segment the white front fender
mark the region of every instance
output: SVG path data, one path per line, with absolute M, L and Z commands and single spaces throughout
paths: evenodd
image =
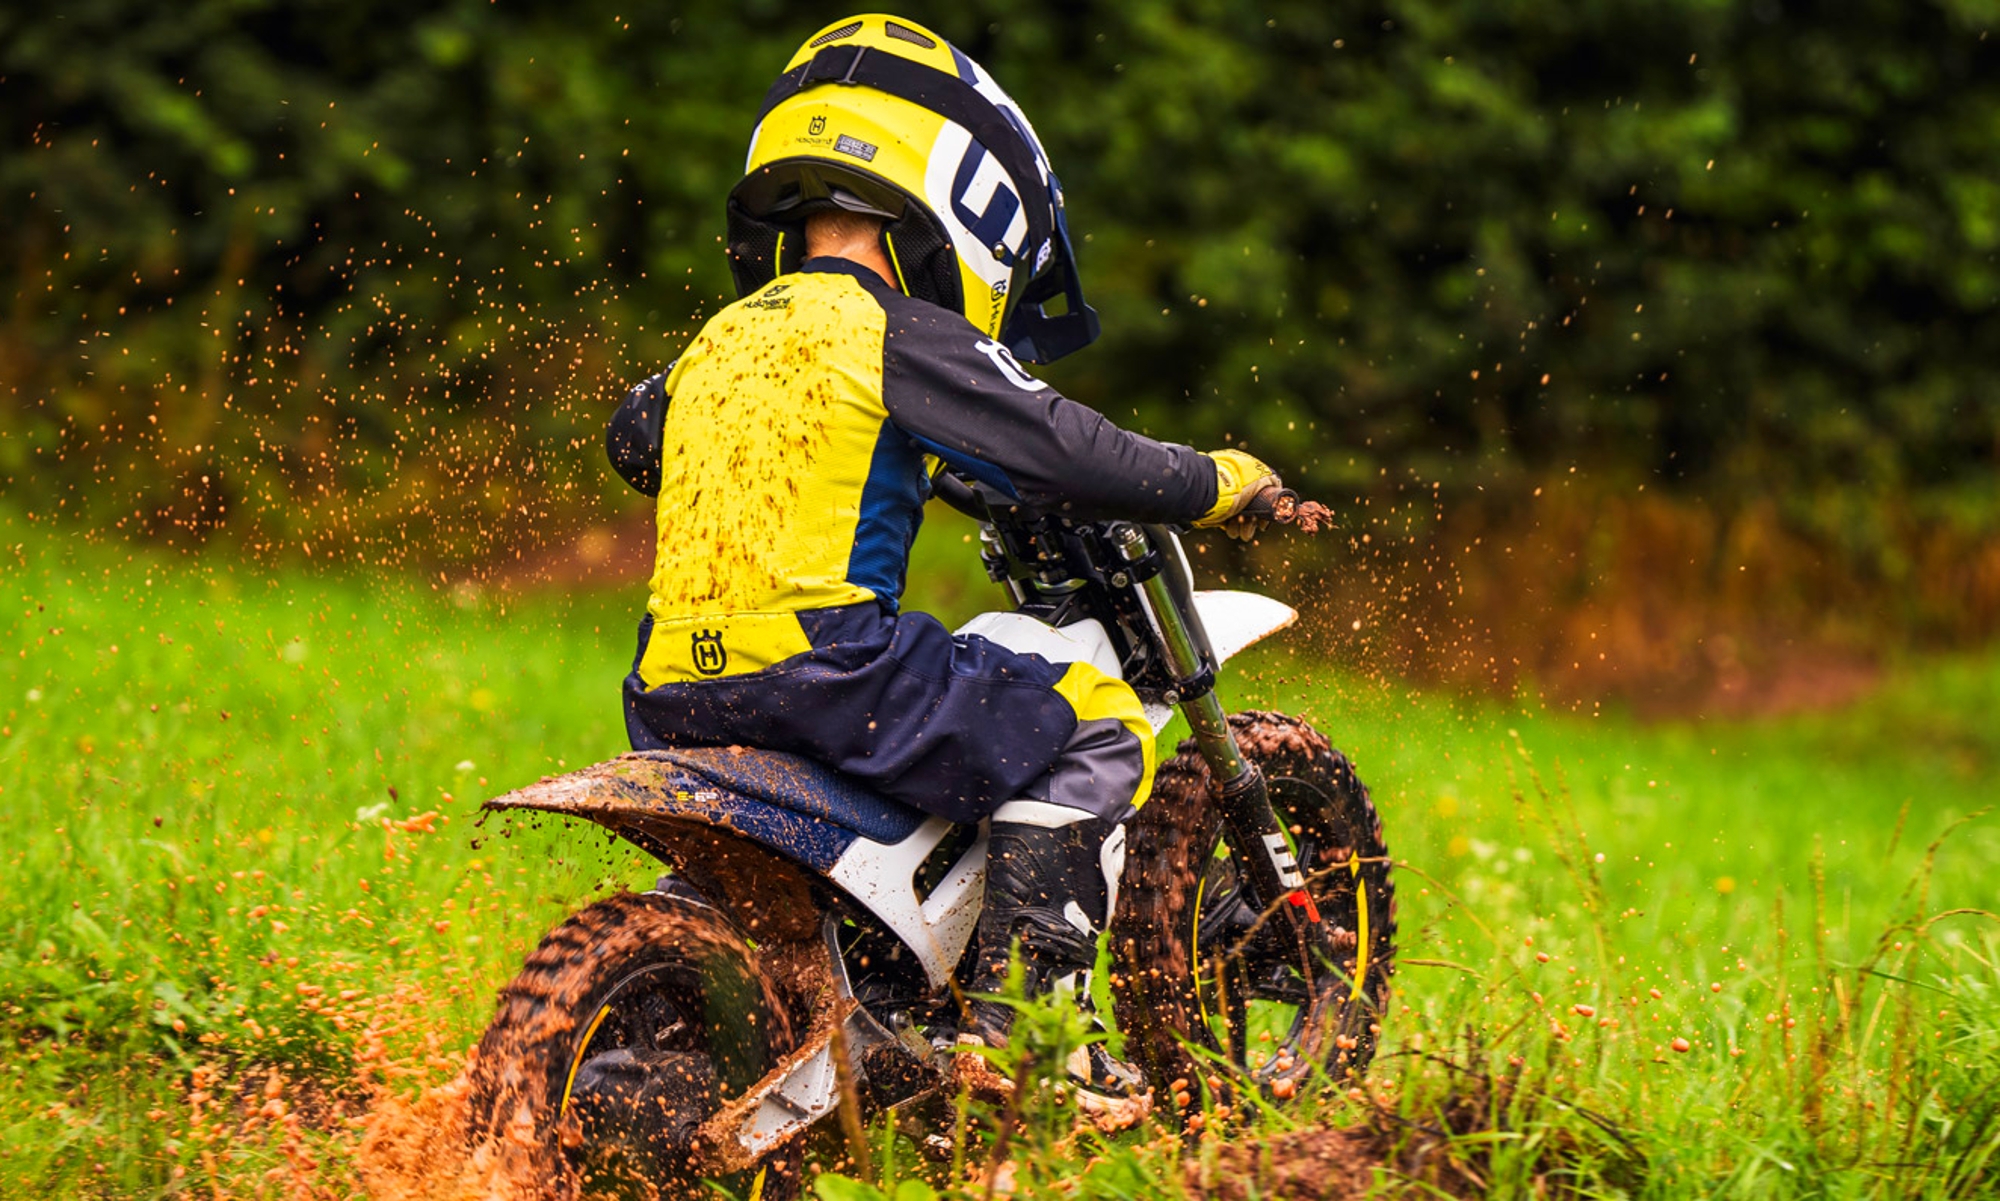
M 1194 603 L 1219 666 L 1243 650 L 1297 621 L 1297 611 L 1280 601 L 1255 593 L 1231 590 L 1213 590 L 1194 592 Z M 1146 715 L 1156 734 L 1164 730 L 1174 715 L 1173 707 L 1148 702 L 1145 706 Z
M 960 628 L 958 632 L 981 635 L 1012 650 L 1038 654 L 1054 662 L 1088 662 L 1112 676 L 1123 676 L 1104 627 L 1093 619 L 1056 629 L 1021 613 L 990 613 L 979 616 Z M 1285 603 L 1259 594 L 1233 590 L 1195 591 L 1195 606 L 1219 665 L 1255 643 L 1295 623 L 1298 613 Z M 1147 704 L 1145 714 L 1156 733 L 1164 729 L 1174 714 L 1166 705 Z
M 1228 590 L 1195 592 L 1195 604 L 1219 664 L 1255 643 L 1295 623 L 1298 612 L 1282 602 L 1256 593 Z

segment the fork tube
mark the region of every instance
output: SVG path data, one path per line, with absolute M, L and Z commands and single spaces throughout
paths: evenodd
M 1194 631 L 1166 579 L 1166 571 L 1178 570 L 1172 562 L 1141 584 L 1157 624 L 1173 676 L 1182 681 L 1199 675 L 1204 667 Z M 1195 697 L 1174 698 L 1190 725 L 1200 749 L 1219 780 L 1226 784 L 1239 778 L 1248 770 L 1229 728 L 1221 702 L 1212 687 Z
M 1171 697 L 1189 723 L 1199 748 L 1219 784 L 1225 828 L 1259 909 L 1290 893 L 1295 903 L 1286 909 L 1296 926 L 1306 920 L 1317 925 L 1318 914 L 1304 890 L 1292 843 L 1271 804 L 1261 772 L 1242 757 L 1218 695 L 1211 686 L 1192 697 Z M 1205 669 L 1194 624 L 1200 617 L 1184 610 L 1165 573 L 1181 569 L 1171 561 L 1141 584 L 1175 679 L 1188 680 L 1201 676 Z M 1118 548 L 1130 561 L 1144 557 L 1147 549 L 1143 533 L 1130 526 L 1119 534 Z
M 1212 690 L 1185 702 L 1179 708 L 1188 721 L 1198 746 L 1219 782 L 1225 785 L 1233 783 L 1249 772 L 1249 766 L 1243 758 L 1227 723 L 1226 714 L 1216 693 Z
M 1169 554 L 1170 547 L 1158 548 L 1162 561 L 1156 570 L 1139 584 L 1156 627 L 1172 676 L 1177 682 L 1200 678 L 1206 669 L 1201 648 L 1207 640 L 1195 631 L 1199 616 L 1186 610 L 1167 573 L 1183 570 L 1177 556 Z M 1167 703 L 1177 705 L 1190 724 L 1201 751 L 1219 780 L 1229 784 L 1247 773 L 1248 768 L 1237 747 L 1220 702 L 1211 686 L 1195 696 L 1185 698 L 1170 691 L 1166 696 Z M 1136 567 L 1154 550 L 1145 531 L 1129 523 L 1115 528 L 1112 539 L 1121 556 Z

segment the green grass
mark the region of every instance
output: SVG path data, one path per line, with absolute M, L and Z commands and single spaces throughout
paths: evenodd
M 652 865 L 587 828 L 474 822 L 485 795 L 623 750 L 616 686 L 629 660 L 638 595 L 519 593 L 442 581 L 256 567 L 89 543 L 0 514 L 0 928 L 0 1196 L 351 1195 L 352 1097 L 365 1079 L 407 1088 L 444 1079 L 490 1015 L 493 993 L 543 931 L 602 889 L 649 880 Z M 2000 924 L 1953 908 L 1995 910 L 2000 824 L 1970 820 L 1927 861 L 1927 846 L 2000 793 L 2000 656 L 1906 665 L 1865 703 L 1836 713 L 1735 724 L 1649 725 L 1427 692 L 1296 657 L 1280 645 L 1251 654 L 1230 685 L 1233 702 L 1305 714 L 1352 755 L 1383 808 L 1400 873 L 1402 957 L 1386 1048 L 1362 1101 L 1336 1091 L 1257 1121 L 1275 1131 L 1308 1119 L 1352 1126 L 1380 1107 L 1413 1125 L 1438 1127 L 1445 1098 L 1485 1098 L 1480 1119 L 1445 1146 L 1509 1196 L 1560 1186 L 1652 1196 L 1966 1196 L 1995 1192 L 2000 1131 Z M 1049 1139 L 1021 1162 L 1024 1194 L 1157 1195 L 1179 1188 L 1178 1154 L 1160 1142 Z M 930 534 L 920 595 L 960 614 L 982 600 L 958 527 Z

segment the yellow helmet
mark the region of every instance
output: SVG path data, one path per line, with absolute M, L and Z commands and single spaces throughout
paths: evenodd
M 1097 314 L 1084 303 L 1066 227 L 1062 191 L 1034 132 L 1019 108 L 980 66 L 934 33 L 911 22 L 872 13 L 834 22 L 806 40 L 766 96 L 752 139 L 744 177 L 727 202 L 729 251 L 738 294 L 746 295 L 799 266 L 804 254 L 804 222 L 808 214 L 833 206 L 885 218 L 882 246 L 904 292 L 955 311 L 1024 360 L 1043 364 L 1088 345 L 1098 334 Z M 1063 311 L 1048 311 L 1059 295 Z

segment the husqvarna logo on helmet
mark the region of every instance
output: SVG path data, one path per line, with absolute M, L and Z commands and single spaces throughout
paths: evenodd
M 822 114 L 811 118 L 808 125 L 808 133 L 812 136 L 817 136 L 824 133 L 827 122 L 826 116 Z
M 727 656 L 719 631 L 694 631 L 691 642 L 693 665 L 701 675 L 713 676 L 721 674 L 726 666 Z
M 974 349 L 989 358 L 1000 373 L 1015 387 L 1031 392 L 1043 390 L 1047 385 L 1028 374 L 1005 345 L 993 340 L 982 340 L 974 344 Z

